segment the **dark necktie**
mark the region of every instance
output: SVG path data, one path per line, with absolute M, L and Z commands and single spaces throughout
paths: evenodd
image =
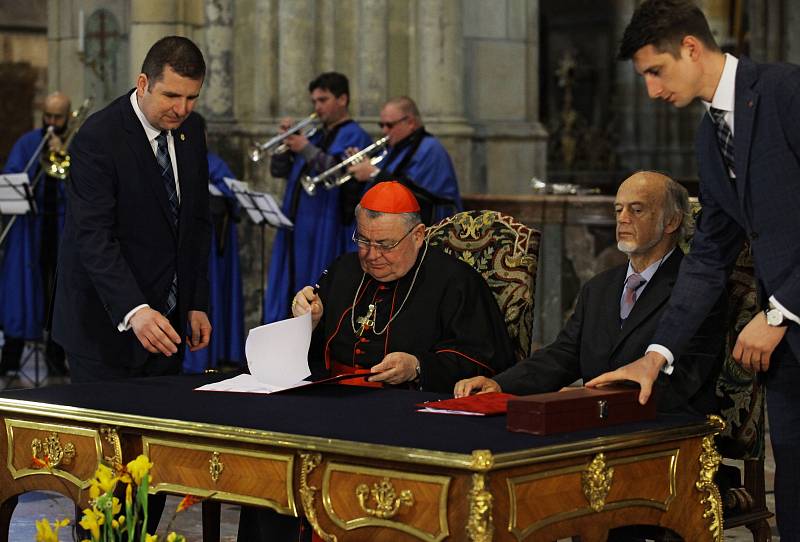
M 177 228 L 178 222 L 179 202 L 167 141 L 167 132 L 163 131 L 156 137 L 157 145 L 156 157 L 167 194 L 173 222 L 173 226 Z M 174 310 L 177 303 L 177 274 L 175 273 L 171 282 L 165 309 L 164 314 L 168 315 Z
M 632 273 L 625 281 L 624 292 L 620 308 L 620 318 L 624 321 L 629 315 L 638 297 L 638 291 L 647 281 L 640 275 L 636 273 Z
M 733 135 L 724 117 L 726 112 L 717 108 L 711 107 L 709 113 L 716 126 L 716 132 L 718 144 L 720 150 L 727 168 L 735 176 L 734 148 Z

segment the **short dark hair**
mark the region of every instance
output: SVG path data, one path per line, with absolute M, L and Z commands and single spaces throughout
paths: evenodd
M 698 39 L 709 49 L 716 51 L 720 50 L 713 36 L 703 13 L 694 3 L 688 0 L 645 0 L 634 12 L 621 40 L 618 53 L 618 60 L 630 60 L 638 50 L 650 44 L 660 53 L 667 52 L 678 58 L 681 42 L 685 36 L 690 35 Z
M 204 78 L 206 68 L 202 52 L 190 39 L 180 36 L 167 36 L 157 41 L 149 50 L 142 64 L 141 72 L 147 76 L 148 82 L 148 88 L 163 77 L 164 66 L 169 65 L 178 75 L 194 80 L 200 80 Z
M 337 98 L 346 93 L 348 105 L 350 95 L 348 78 L 343 74 L 336 72 L 326 72 L 321 74 L 311 81 L 308 86 L 308 92 L 310 93 L 317 89 L 326 90 L 330 92 Z

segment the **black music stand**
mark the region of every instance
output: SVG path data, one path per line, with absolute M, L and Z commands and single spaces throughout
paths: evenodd
M 265 262 L 266 258 L 265 249 L 265 227 L 269 226 L 278 229 L 293 229 L 294 225 L 284 214 L 272 195 L 266 193 L 249 190 L 248 183 L 225 177 L 224 181 L 234 194 L 241 207 L 245 210 L 247 215 L 254 224 L 260 227 L 261 235 L 261 260 L 260 264 L 261 284 L 262 323 L 264 319 L 264 297 L 266 286 Z
M 11 217 L 0 234 L 0 247 L 2 247 L 16 219 L 29 213 L 37 213 L 29 178 L 27 173 L 0 174 L 0 215 Z M 43 382 L 40 373 L 42 341 L 23 341 L 23 352 L 19 368 L 15 371 L 16 375 L 7 377 L 6 387 L 10 387 L 15 378 L 21 380 L 27 380 L 35 387 L 39 387 Z M 23 369 L 32 357 L 34 364 L 34 374 L 32 378 L 23 373 Z M 26 355 L 24 352 L 24 343 L 32 343 L 32 348 Z

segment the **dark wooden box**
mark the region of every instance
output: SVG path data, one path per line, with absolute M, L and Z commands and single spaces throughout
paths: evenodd
M 653 419 L 656 415 L 655 402 L 652 398 L 646 405 L 640 405 L 638 401 L 639 389 L 626 387 L 607 387 L 603 388 L 576 388 L 563 391 L 525 396 L 509 400 L 507 414 L 507 430 L 542 435 L 580 430 Z

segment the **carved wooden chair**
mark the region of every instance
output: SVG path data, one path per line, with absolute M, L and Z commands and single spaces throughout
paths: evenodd
M 721 414 L 727 426 L 717 439 L 717 445 L 724 459 L 741 461 L 743 473 L 729 462 L 721 467 L 718 482 L 722 491 L 724 529 L 745 526 L 753 533 L 753 541 L 760 542 L 771 540 L 770 528 L 767 520 L 773 515 L 766 506 L 764 465 L 765 459 L 765 389 L 763 384 L 751 374 L 743 370 L 733 359 L 731 354 L 739 333 L 759 310 L 750 247 L 746 244 L 739 256 L 728 282 L 727 354 L 717 381 L 717 394 Z M 693 215 L 698 216 L 700 212 L 699 203 L 693 203 Z
M 494 211 L 461 211 L 429 227 L 426 236 L 431 246 L 437 246 L 447 253 L 456 256 L 480 272 L 488 284 L 498 303 L 514 346 L 517 361 L 530 354 L 534 303 L 535 281 L 538 263 L 541 232 L 516 221 L 513 217 Z

